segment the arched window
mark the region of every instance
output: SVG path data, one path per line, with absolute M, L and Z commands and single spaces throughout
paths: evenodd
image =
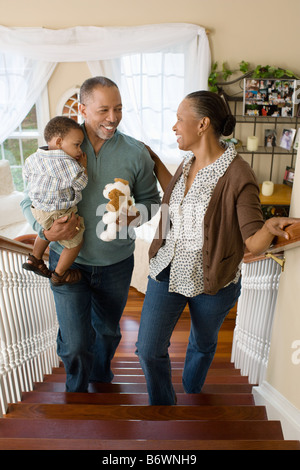
M 68 117 L 74 120 L 79 123 L 82 123 L 83 121 L 82 117 L 79 111 L 79 88 L 73 88 L 66 91 L 61 98 L 58 104 L 57 109 L 57 115 L 63 115 Z

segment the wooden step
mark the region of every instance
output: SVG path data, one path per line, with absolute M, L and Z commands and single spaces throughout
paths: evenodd
M 45 438 L 66 439 L 102 439 L 111 440 L 118 439 L 173 440 L 197 440 L 201 439 L 208 440 L 230 439 L 247 440 L 283 440 L 283 436 L 280 422 L 276 421 L 253 420 L 243 421 L 226 420 L 216 421 L 187 421 L 183 420 L 177 421 L 122 421 L 94 420 L 34 419 L 12 419 L 2 418 L 0 422 L 0 438 L 32 438 L 41 439 Z
M 219 374 L 211 374 L 206 377 L 205 384 L 220 384 L 224 383 L 237 384 L 248 384 L 248 378 L 239 375 Z M 146 384 L 146 381 L 144 375 L 136 375 L 132 374 L 130 375 L 127 374 L 123 375 L 115 375 L 112 382 L 114 384 L 130 383 L 133 384 Z M 44 382 L 59 382 L 66 383 L 66 375 L 62 373 L 58 374 L 46 375 L 44 377 Z M 172 381 L 174 385 L 182 383 L 182 375 L 176 375 L 172 377 Z
M 133 405 L 148 405 L 148 394 L 144 393 L 85 393 L 45 392 L 34 391 L 30 392 L 24 392 L 22 396 L 22 403 L 77 404 L 97 404 L 108 405 L 112 404 Z M 177 396 L 177 405 L 232 405 L 254 405 L 254 399 L 252 394 L 241 393 L 239 394 L 215 394 L 211 393 L 191 394 L 178 393 Z
M 179 451 L 190 450 L 190 454 L 184 456 L 194 455 L 195 451 L 202 450 L 300 450 L 300 445 L 299 441 L 263 440 L 179 440 L 149 440 L 145 441 L 139 440 L 130 440 L 126 439 L 118 440 L 92 439 L 66 439 L 44 438 L 39 439 L 31 438 L 2 438 L 0 441 L 0 450 L 100 450 L 119 451 L 123 450 L 128 451 L 132 450 L 135 451 L 164 450 L 168 451 L 177 450 Z M 143 455 L 139 455 L 137 459 L 143 459 Z M 132 453 L 133 458 L 137 453 Z
M 153 421 L 172 420 L 211 420 L 235 420 L 266 420 L 267 418 L 265 407 L 261 406 L 228 406 L 224 405 L 220 406 L 214 405 L 188 406 L 184 405 L 170 406 L 108 405 L 82 404 L 31 404 L 19 403 L 17 404 L 11 404 L 8 409 L 4 419 L 36 419 L 99 420 L 149 420 Z
M 144 377 L 143 370 L 139 367 L 135 365 L 129 365 L 126 362 L 126 366 L 119 364 L 116 368 L 116 366 L 112 368 L 113 374 L 117 376 L 120 375 L 140 375 Z M 223 375 L 224 376 L 241 376 L 240 370 L 231 368 L 226 368 L 224 363 L 224 367 L 215 366 L 208 371 L 208 377 L 219 376 Z M 66 375 L 64 368 L 59 367 L 57 368 L 53 368 L 51 375 Z M 181 367 L 176 366 L 172 368 L 172 376 L 181 376 L 183 371 Z
M 131 292 L 130 306 L 121 319 L 122 339 L 112 363 L 115 378 L 112 384 L 90 384 L 88 393 L 65 393 L 65 371 L 62 363 L 41 383 L 34 383 L 34 391 L 23 393 L 21 403 L 9 405 L 8 413 L 0 421 L 0 450 L 112 450 L 121 451 L 176 450 L 181 454 L 184 449 L 194 452 L 198 450 L 300 450 L 299 441 L 284 441 L 280 422 L 268 421 L 265 408 L 255 406 L 252 387 L 230 361 L 233 328 L 236 321 L 226 319 L 220 331 L 217 351 L 201 394 L 185 394 L 181 381 L 190 326 L 188 313 L 183 315 L 174 332 L 170 349 L 173 382 L 177 397 L 177 406 L 167 407 L 148 406 L 148 395 L 143 373 L 138 358 L 134 353 L 142 303 L 145 296 Z
M 146 384 L 118 383 L 105 384 L 103 383 L 94 383 L 89 385 L 89 392 L 94 393 L 147 393 L 147 389 Z M 204 384 L 202 391 L 205 393 L 251 393 L 252 389 L 252 385 L 248 384 Z M 34 384 L 34 390 L 39 391 L 65 392 L 65 384 L 62 382 L 39 382 Z M 184 392 L 182 384 L 174 384 L 175 393 L 182 393 Z

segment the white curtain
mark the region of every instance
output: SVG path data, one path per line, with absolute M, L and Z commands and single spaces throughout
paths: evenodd
M 188 43 L 177 45 L 168 48 L 146 53 L 125 55 L 120 58 L 102 61 L 89 61 L 88 65 L 93 76 L 102 75 L 109 77 L 117 83 L 120 89 L 123 103 L 123 118 L 119 128 L 125 133 L 150 145 L 152 149 L 156 151 L 165 163 L 178 164 L 182 158 L 172 128 L 176 120 L 176 113 L 179 103 L 187 93 L 200 89 L 207 89 L 207 76 L 201 69 L 201 65 L 198 59 L 198 47 L 193 43 L 199 38 L 195 38 Z
M 178 23 L 165 24 L 149 25 L 130 27 L 77 27 L 60 30 L 50 30 L 42 28 L 8 28 L 0 25 L 0 143 L 4 140 L 22 121 L 35 102 L 39 94 L 46 85 L 57 63 L 62 62 L 88 62 L 92 75 L 103 74 L 111 77 L 119 84 L 121 80 L 120 73 L 120 58 L 127 55 L 152 53 L 156 52 L 173 53 L 184 50 L 185 64 L 185 82 L 183 92 L 178 93 L 177 106 L 185 93 L 198 89 L 207 89 L 207 81 L 211 64 L 209 44 L 204 28 L 192 24 Z M 125 114 L 123 126 L 125 130 L 134 135 L 133 129 L 141 128 L 140 118 L 137 113 L 134 120 L 131 112 L 129 121 Z M 133 93 L 128 91 L 128 84 L 123 80 L 121 90 L 122 98 L 134 108 Z M 140 136 L 147 138 L 150 133 L 146 132 Z
M 48 81 L 55 67 L 54 63 L 29 59 L 25 56 L 8 53 L 0 53 L 0 143 L 4 141 L 19 125 L 24 119 L 42 92 Z

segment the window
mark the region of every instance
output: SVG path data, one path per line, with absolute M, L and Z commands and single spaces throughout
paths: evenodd
M 185 83 L 185 58 L 183 53 L 160 52 L 162 53 L 155 53 L 136 54 L 122 57 L 120 62 L 122 99 L 124 106 L 124 118 L 126 112 L 126 130 L 138 139 L 147 138 L 147 142 L 155 150 L 163 153 L 165 161 L 174 160 L 174 153 L 179 153 L 172 128 L 176 121 L 176 114 L 179 102 L 184 97 Z M 139 116 L 139 131 L 128 123 L 136 122 L 136 116 Z
M 81 115 L 79 111 L 79 104 L 80 100 L 79 98 L 80 88 L 72 88 L 67 91 L 62 97 L 59 102 L 57 108 L 57 115 L 63 115 L 72 119 L 81 124 L 83 120 Z
M 25 187 L 22 176 L 22 168 L 27 157 L 36 151 L 39 146 L 44 145 L 43 134 L 44 124 L 44 120 L 47 116 L 44 106 L 45 99 L 41 98 L 32 108 L 20 125 L 4 142 L 0 144 L 0 158 L 5 159 L 9 161 L 15 189 L 18 191 L 24 191 Z

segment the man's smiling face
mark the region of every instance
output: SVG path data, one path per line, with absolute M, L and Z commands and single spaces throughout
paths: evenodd
M 86 103 L 81 105 L 81 112 L 85 120 L 85 124 L 89 131 L 94 133 L 99 138 L 103 140 L 108 140 L 113 136 L 122 118 L 122 103 L 120 93 L 117 87 L 97 86 L 89 97 Z

